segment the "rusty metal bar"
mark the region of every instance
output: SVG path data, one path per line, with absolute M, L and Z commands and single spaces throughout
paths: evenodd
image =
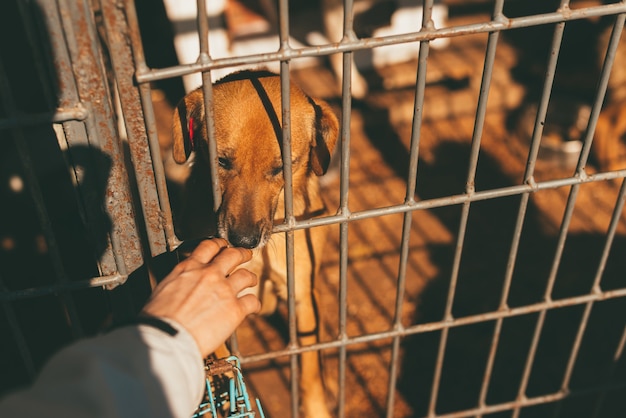
M 52 122 L 63 123 L 63 141 L 58 130 L 59 144 L 69 154 L 73 153 L 73 148 L 66 148 L 70 145 L 90 146 L 88 136 L 97 139 L 91 118 L 95 117 L 87 110 L 89 105 L 83 105 L 78 94 L 75 73 L 61 69 L 72 69 L 72 60 L 67 42 L 72 40 L 76 31 L 67 20 L 61 21 L 62 6 L 55 6 L 48 2 L 41 5 L 41 9 L 47 23 L 53 52 L 52 59 L 57 70 L 56 76 L 60 86 L 67 87 L 59 89 L 56 103 L 59 107 L 56 114 L 51 118 Z M 84 191 L 94 187 L 95 178 L 100 177 L 100 172 L 90 177 L 91 181 L 85 180 L 75 171 L 81 168 L 71 166 L 74 171 L 74 178 L 78 187 L 74 189 L 78 203 L 78 209 L 86 227 L 92 238 L 106 236 L 109 232 L 100 220 L 101 214 L 100 202 L 93 202 L 88 199 L 83 199 Z M 117 271 L 117 265 L 121 264 L 121 244 L 114 248 L 109 241 L 103 247 L 102 254 L 94 254 L 101 274 L 113 273 Z M 8 297 L 14 296 L 31 297 L 37 294 L 51 293 L 52 289 L 57 288 L 67 292 L 76 285 L 72 282 L 36 289 L 27 289 L 18 293 L 9 294 Z M 65 157 L 66 162 L 72 159 L 70 155 Z
M 93 141 L 98 139 L 93 130 L 89 133 L 89 116 L 93 116 L 88 109 L 88 104 L 81 103 L 76 80 L 72 71 L 57 71 L 56 75 L 58 84 L 65 87 L 59 91 L 56 100 L 57 114 L 52 117 L 51 122 L 63 123 L 63 138 L 58 137 L 60 149 L 67 149 L 67 153 L 72 154 L 71 146 L 90 147 L 88 135 L 92 135 Z M 72 38 L 74 31 L 71 27 L 65 27 L 71 23 L 62 21 L 58 6 L 51 2 L 43 2 L 40 6 L 40 10 L 50 34 L 51 59 L 56 69 L 72 69 L 72 59 L 65 37 Z M 95 205 L 81 199 L 81 192 L 76 189 L 76 196 L 80 214 L 92 238 L 106 236 L 109 232 L 103 224 L 99 221 L 102 211 L 99 203 Z M 102 274 L 112 273 L 116 271 L 116 264 L 114 260 L 113 249 L 110 244 L 106 243 L 101 254 L 95 254 L 95 258 Z M 93 180 L 86 185 L 75 172 L 73 173 L 79 187 L 93 188 L 98 175 L 89 178 Z
M 87 145 L 87 139 L 84 125 L 78 121 L 86 121 L 89 115 L 87 108 L 80 100 L 77 90 L 76 81 L 72 72 L 63 70 L 72 68 L 72 61 L 65 37 L 74 34 L 71 30 L 66 28 L 60 16 L 59 5 L 52 2 L 45 2 L 39 1 L 37 4 L 46 23 L 47 29 L 50 34 L 49 40 L 51 53 L 49 58 L 53 63 L 57 84 L 66 88 L 58 88 L 57 97 L 48 97 L 53 106 L 57 106 L 57 113 L 51 118 L 50 122 L 62 123 L 64 142 L 57 138 L 61 149 L 66 148 L 71 141 L 76 144 Z M 103 230 L 104 226 L 99 215 L 102 210 L 83 202 L 78 207 L 82 219 L 86 220 L 85 225 L 92 237 L 100 236 L 97 231 Z M 100 271 L 106 271 L 112 259 L 110 246 L 104 246 L 103 253 L 98 260 L 98 254 L 94 255 L 99 264 Z M 75 189 L 77 202 L 81 202 L 80 192 Z M 80 181 L 73 168 L 77 185 L 82 186 Z M 46 95 L 52 94 L 53 87 L 47 87 Z M 42 84 L 46 84 L 43 74 L 40 73 Z M 40 62 L 38 65 L 43 72 L 44 63 Z M 67 279 L 60 282 L 61 286 L 68 283 Z M 73 301 L 70 310 L 74 310 Z M 110 271 L 116 271 L 113 266 Z M 42 55 L 38 60 L 44 59 Z
M 171 210 L 162 160 L 160 154 L 160 150 L 156 128 L 156 123 L 152 100 L 151 89 L 149 83 L 139 83 L 139 93 L 147 130 L 147 135 L 156 183 L 156 187 L 162 218 L 163 228 L 167 245 L 170 250 L 177 247 L 180 243 L 175 235 L 174 230 Z M 127 35 L 130 42 L 131 52 L 135 71 L 140 71 L 147 68 L 139 27 L 136 9 L 133 1 L 128 0 L 124 2 L 124 8 L 125 18 L 128 26 Z
M 156 256 L 172 248 L 174 234 L 171 210 L 166 189 L 166 183 L 161 162 L 156 125 L 151 100 L 141 100 L 139 91 L 134 81 L 133 55 L 132 48 L 138 48 L 141 44 L 133 43 L 132 47 L 127 40 L 132 38 L 131 32 L 138 36 L 138 27 L 132 27 L 127 19 L 123 8 L 109 1 L 101 1 L 100 5 L 103 19 L 113 72 L 125 127 L 127 142 L 134 171 L 137 190 L 142 203 L 141 208 L 148 247 L 152 256 Z M 150 93 L 149 85 L 144 90 Z
M 128 277 L 128 271 L 123 256 L 125 249 L 124 245 L 120 236 L 104 229 L 100 213 L 98 213 L 100 202 L 88 202 L 92 204 L 86 209 L 88 213 L 92 213 L 93 217 L 88 219 L 88 224 L 89 228 L 104 230 L 107 237 L 106 248 L 98 261 L 100 275 L 119 275 L 122 277 Z M 93 118 L 87 118 L 84 123 L 84 128 L 89 139 L 89 146 L 95 146 L 96 149 L 101 150 L 96 122 Z M 76 144 L 74 137 L 67 137 L 68 143 Z M 137 245 L 138 241 L 131 243 Z M 96 175 L 102 175 L 102 173 L 96 173 Z M 123 283 L 111 283 L 114 285 Z M 114 194 L 112 198 L 118 197 Z M 117 220 L 117 218 L 112 218 L 112 220 Z M 98 232 L 92 232 L 93 235 Z M 114 287 L 107 287 L 111 289 Z
M 106 275 L 118 272 L 123 275 L 135 269 L 143 264 L 143 256 L 132 203 L 132 194 L 129 187 L 129 179 L 126 169 L 117 130 L 114 122 L 115 118 L 111 102 L 111 94 L 107 87 L 107 79 L 103 72 L 98 39 L 88 1 L 75 2 L 64 0 L 59 0 L 59 7 L 65 11 L 60 15 L 67 47 L 72 64 L 73 74 L 77 88 L 78 96 L 85 106 L 91 110 L 93 117 L 85 122 L 93 128 L 93 133 L 89 132 L 87 138 L 89 146 L 111 157 L 112 164 L 106 192 L 105 207 L 110 217 L 115 220 L 110 234 L 112 243 L 118 240 L 122 248 L 113 248 L 116 268 L 101 264 L 102 273 Z M 73 138 L 68 137 L 68 146 L 73 147 Z M 48 2 L 43 1 L 42 6 Z

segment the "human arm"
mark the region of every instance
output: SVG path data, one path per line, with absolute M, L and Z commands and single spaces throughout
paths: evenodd
M 169 330 L 144 324 L 123 327 L 104 335 L 80 341 L 62 350 L 49 361 L 33 385 L 0 401 L 0 417 L 30 417 L 53 416 L 72 418 L 77 417 L 190 417 L 201 399 L 204 388 L 203 358 L 225 340 L 246 315 L 257 311 L 260 305 L 254 296 L 238 296 L 241 290 L 256 283 L 256 276 L 242 269 L 232 272 L 236 267 L 250 258 L 250 251 L 226 247 L 226 241 L 217 239 L 202 242 L 189 258 L 181 263 L 156 287 L 150 300 L 142 311 L 143 317 L 158 318 L 170 326 Z

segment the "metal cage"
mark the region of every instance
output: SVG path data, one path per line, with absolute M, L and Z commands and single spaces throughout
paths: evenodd
M 298 416 L 297 382 L 299 354 L 314 350 L 323 351 L 338 416 L 390 416 L 464 417 L 475 416 L 624 416 L 624 346 L 626 339 L 624 240 L 625 165 L 607 169 L 592 162 L 594 133 L 608 102 L 620 54 L 626 2 L 556 2 L 523 14 L 507 10 L 526 1 L 443 1 L 457 16 L 480 15 L 476 20 L 451 19 L 443 28 L 432 25 L 433 0 L 424 0 L 422 24 L 405 33 L 384 36 L 356 35 L 352 0 L 344 0 L 343 40 L 315 45 L 293 44 L 290 11 L 298 6 L 285 0 L 276 1 L 274 48 L 266 52 L 218 57 L 212 54 L 209 32 L 217 20 L 207 19 L 206 2 L 197 0 L 197 61 L 181 64 L 147 58 L 145 22 L 158 6 L 139 1 L 13 1 L 3 3 L 0 29 L 4 32 L 0 63 L 3 215 L 0 221 L 0 388 L 3 392 L 31 381 L 50 354 L 75 338 L 99 332 L 107 324 L 125 321 L 136 313 L 160 274 L 173 266 L 178 245 L 161 151 L 153 98 L 159 83 L 179 83 L 184 75 L 201 74 L 207 108 L 212 108 L 212 75 L 244 66 L 275 65 L 285 91 L 299 61 L 343 54 L 343 74 L 351 73 L 354 56 L 391 46 L 418 45 L 413 66 L 401 67 L 404 84 L 387 97 L 381 88 L 363 101 L 352 100 L 350 77 L 345 77 L 333 102 L 341 117 L 337 180 L 328 187 L 334 215 L 297 221 L 287 209 L 286 221 L 273 232 L 287 235 L 291 289 L 294 277 L 292 230 L 330 225 L 336 233 L 320 279 L 326 335 L 318 345 L 298 346 L 292 300 L 286 308 L 287 330 L 273 342 L 259 337 L 269 327 L 257 318 L 233 341 L 250 386 L 260 397 L 267 416 Z M 596 75 L 586 71 L 583 76 L 592 86 L 572 163 L 546 164 L 546 129 L 557 99 L 563 35 L 578 22 L 610 22 Z M 523 40 L 534 27 L 545 31 L 515 56 L 530 60 L 529 50 L 537 49 L 542 63 L 538 82 L 530 76 L 514 86 L 525 88 L 525 98 L 511 105 L 510 66 L 503 72 L 500 55 L 509 34 L 521 34 Z M 517 115 L 523 101 L 531 115 L 518 139 L 503 127 L 507 118 L 491 121 L 490 114 Z M 462 45 L 446 56 L 430 50 L 430 42 L 441 38 Z M 291 149 L 289 122 L 283 125 L 284 150 Z M 477 66 L 458 79 L 454 72 L 470 61 Z M 577 60 L 562 65 L 586 67 L 581 43 Z M 516 156 L 517 166 L 498 160 L 505 152 Z M 290 201 L 290 172 L 285 169 L 286 201 Z M 442 145 L 441 139 L 462 135 L 466 140 Z M 580 82 L 568 85 L 568 93 L 584 88 Z M 283 115 L 290 115 L 289 100 L 283 100 Z M 403 111 L 402 127 L 390 127 Z M 374 157 L 364 157 L 364 149 L 373 149 Z M 433 82 L 438 70 L 446 74 Z

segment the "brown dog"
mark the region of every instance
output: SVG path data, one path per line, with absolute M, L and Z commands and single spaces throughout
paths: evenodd
M 173 153 L 176 162 L 185 163 L 193 149 L 195 153 L 190 175 L 185 185 L 180 217 L 177 221 L 177 233 L 181 239 L 218 235 L 228 240 L 231 245 L 256 249 L 254 258 L 245 267 L 257 274 L 260 283 L 257 290 L 265 313 L 274 312 L 278 299 L 287 300 L 286 241 L 284 234 L 271 235 L 274 223 L 281 223 L 284 216 L 283 177 L 280 77 L 272 73 L 244 71 L 232 74 L 217 82 L 213 88 L 215 129 L 222 201 L 218 211 L 214 214 L 203 96 L 201 88 L 189 93 L 178 106 L 174 114 Z M 326 213 L 317 178 L 326 171 L 338 134 L 338 120 L 326 102 L 311 99 L 292 83 L 290 90 L 294 217 L 304 219 Z M 295 231 L 295 290 L 297 329 L 301 346 L 318 342 L 318 324 L 314 291 L 312 284 L 320 263 L 320 256 L 326 236 L 324 227 Z M 302 413 L 308 417 L 330 417 L 326 403 L 318 353 L 308 351 L 301 356 L 300 396 Z

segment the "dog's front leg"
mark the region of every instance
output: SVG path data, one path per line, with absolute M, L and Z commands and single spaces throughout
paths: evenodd
M 326 400 L 321 364 L 321 353 L 318 351 L 310 351 L 302 354 L 300 364 L 300 371 L 299 388 L 301 399 L 300 401 L 302 409 L 303 416 L 307 418 L 331 418 Z M 297 292 L 296 317 L 296 322 L 298 334 L 298 341 L 301 346 L 306 346 L 314 344 L 319 341 L 319 323 L 317 310 L 316 298 L 314 290 L 310 289 L 306 291 Z M 299 283 L 295 287 L 307 287 Z

